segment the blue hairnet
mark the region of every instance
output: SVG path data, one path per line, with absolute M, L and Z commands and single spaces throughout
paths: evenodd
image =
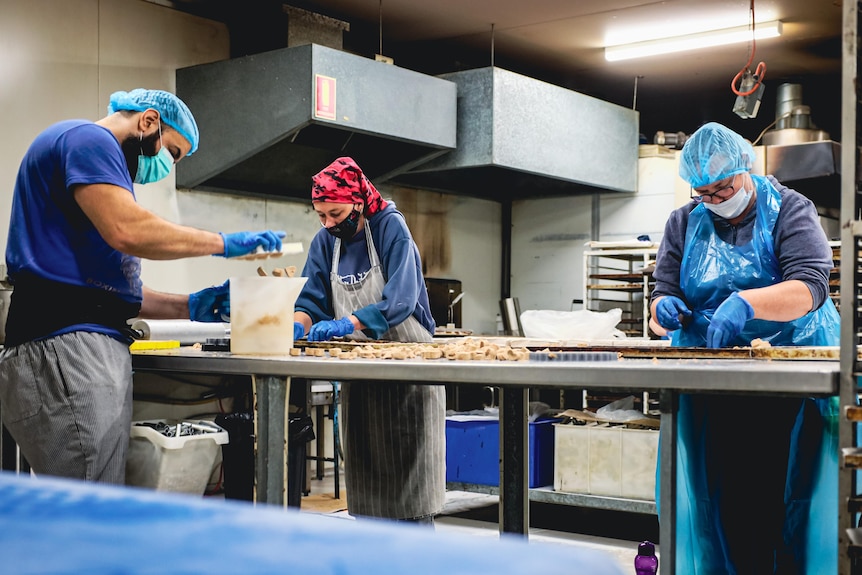
M 199 141 L 199 131 L 193 116 L 187 106 L 176 95 L 160 90 L 139 89 L 128 92 L 118 91 L 111 94 L 107 113 L 111 114 L 121 110 L 144 111 L 151 108 L 159 112 L 162 121 L 178 132 L 192 145 L 187 155 L 194 153 L 198 147 Z
M 710 122 L 700 127 L 684 144 L 680 158 L 679 175 L 694 188 L 703 187 L 737 174 L 751 170 L 756 156 L 752 145 L 735 132 L 718 123 Z

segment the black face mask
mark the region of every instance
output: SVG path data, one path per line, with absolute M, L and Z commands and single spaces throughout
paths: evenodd
M 332 235 L 343 240 L 348 240 L 354 236 L 357 232 L 359 219 L 361 212 L 354 207 L 350 214 L 337 224 L 325 229 Z
M 122 142 L 121 146 L 132 181 L 136 179 L 138 167 L 138 155 L 154 156 L 156 153 L 156 145 L 159 140 L 159 135 L 157 131 L 151 136 L 141 139 L 138 137 L 131 136 Z

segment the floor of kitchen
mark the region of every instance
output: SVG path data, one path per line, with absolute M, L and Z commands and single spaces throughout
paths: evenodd
M 605 552 L 616 560 L 625 574 L 632 571 L 638 544 L 642 540 L 658 541 L 658 521 L 656 516 L 606 511 L 532 502 L 530 509 L 530 541 L 595 549 Z M 435 520 L 435 530 L 479 537 L 499 537 L 497 496 L 459 491 L 449 491 L 443 512 Z M 322 478 L 317 479 L 313 462 L 308 495 L 303 496 L 300 508 L 303 512 L 323 514 L 340 519 L 352 520 L 346 510 L 346 493 L 343 476 L 339 479 L 339 500 L 334 497 L 334 474 L 331 466 L 325 470 Z

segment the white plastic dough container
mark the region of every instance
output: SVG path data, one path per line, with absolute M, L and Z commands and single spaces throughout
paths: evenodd
M 239 354 L 260 354 L 273 355 L 288 354 L 293 345 L 294 313 L 294 304 L 307 278 L 298 278 L 246 276 L 230 278 L 230 287 L 231 352 Z

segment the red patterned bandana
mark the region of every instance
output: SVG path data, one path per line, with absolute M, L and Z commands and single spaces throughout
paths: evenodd
M 351 157 L 342 157 L 337 159 L 327 167 L 312 178 L 311 202 L 360 203 L 365 205 L 364 215 L 368 217 L 385 208 L 387 203 Z

